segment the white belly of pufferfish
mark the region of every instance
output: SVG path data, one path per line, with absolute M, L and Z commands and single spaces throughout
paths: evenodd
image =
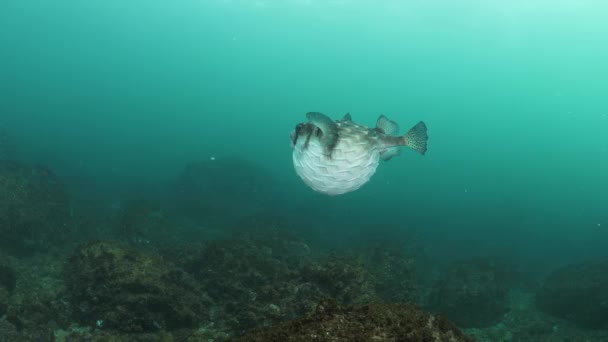
M 329 159 L 325 154 L 325 150 L 317 141 L 311 140 L 305 150 L 299 143 L 293 151 L 293 161 L 296 173 L 301 177 L 306 184 L 316 191 L 330 195 L 337 195 L 347 193 L 356 190 L 369 181 L 377 169 L 380 157 L 379 152 L 372 148 L 365 142 L 353 142 L 348 139 L 341 139 L 334 148 Z

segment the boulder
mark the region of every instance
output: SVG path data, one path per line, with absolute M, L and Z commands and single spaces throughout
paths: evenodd
M 146 254 L 110 241 L 95 241 L 84 244 L 76 250 L 70 259 L 67 268 L 67 285 L 72 297 L 73 313 L 78 321 L 86 325 L 113 329 L 129 332 L 145 332 L 197 326 L 206 320 L 208 303 L 206 295 L 199 289 L 198 284 L 180 269 L 158 257 Z
M 490 259 L 480 258 L 474 258 L 467 260 L 453 263 L 441 275 L 434 285 L 429 296 L 428 305 L 431 310 L 444 314 L 461 328 L 477 328 L 491 326 L 501 321 L 505 313 L 509 310 L 507 297 L 514 272 L 505 264 Z
M 15 161 L 0 161 L 0 223 L 0 247 L 11 252 L 21 254 L 48 249 L 51 245 L 65 241 L 70 227 L 70 201 L 65 187 L 59 180 L 48 168 L 41 166 L 31 166 Z
M 608 259 L 591 260 L 565 266 L 550 273 L 546 278 L 543 285 L 537 295 L 537 305 L 543 311 L 557 317 L 569 320 L 582 327 L 589 328 L 608 328 Z
M 450 322 L 441 316 L 430 315 L 420 311 L 410 304 L 370 304 L 359 306 L 341 307 L 331 300 L 327 300 L 319 303 L 314 312 L 309 316 L 284 323 L 273 327 L 257 329 L 235 340 L 245 342 L 285 341 L 356 342 L 379 341 L 383 342 L 394 341 L 414 341 L 447 342 L 472 341 Z

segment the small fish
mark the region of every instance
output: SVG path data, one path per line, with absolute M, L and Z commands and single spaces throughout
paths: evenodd
M 381 159 L 387 161 L 400 154 L 400 146 L 406 146 L 424 155 L 427 149 L 427 127 L 422 120 L 402 136 L 398 136 L 399 125 L 382 114 L 378 119 L 375 128 L 370 128 L 352 121 L 350 114 L 346 114 L 341 120 L 334 121 L 324 114 L 316 112 L 309 112 L 306 116 L 309 122 L 299 123 L 291 133 L 291 144 L 293 151 L 292 157 L 295 170 L 305 183 L 315 191 L 329 195 L 337 195 L 355 191 L 368 182 L 375 172 Z

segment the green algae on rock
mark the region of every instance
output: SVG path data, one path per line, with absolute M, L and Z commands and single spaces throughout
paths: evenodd
M 374 297 L 372 278 L 363 265 L 352 258 L 340 257 L 333 255 L 325 256 L 318 259 L 311 257 L 309 247 L 298 237 L 281 228 L 277 227 L 266 231 L 255 231 L 251 234 L 244 233 L 238 238 L 214 241 L 204 246 L 193 246 L 188 249 L 183 249 L 169 258 L 175 259 L 175 263 L 196 278 L 218 307 L 214 315 L 230 331 L 240 334 L 255 327 L 268 326 L 304 315 L 312 310 L 322 298 L 335 298 L 339 304 L 349 304 L 366 302 Z
M 423 313 L 410 304 L 369 304 L 361 306 L 341 307 L 331 300 L 327 300 L 319 303 L 315 310 L 311 315 L 272 327 L 263 329 L 257 329 L 235 340 L 242 342 L 261 342 L 276 341 L 293 342 L 298 341 L 357 342 L 379 341 L 383 342 L 398 341 L 461 342 L 472 341 L 450 322 L 441 316 L 435 316 Z
M 301 276 L 303 283 L 311 283 L 316 285 L 321 291 L 323 297 L 335 299 L 339 304 L 348 304 L 365 303 L 371 301 L 375 296 L 374 289 L 374 285 L 371 274 L 365 269 L 363 264 L 352 258 L 338 256 L 335 254 L 331 254 L 317 262 L 309 264 L 302 269 Z
M 129 332 L 145 332 L 196 326 L 207 318 L 207 304 L 205 294 L 201 292 L 197 284 L 186 273 L 160 258 L 144 254 L 137 250 L 128 248 L 113 242 L 94 241 L 85 244 L 76 250 L 70 259 L 67 269 L 67 285 L 71 294 L 76 318 L 83 324 Z
M 230 330 L 239 333 L 257 326 L 273 324 L 303 313 L 307 312 L 307 308 L 302 307 L 302 301 L 295 299 L 305 295 L 306 291 L 298 291 L 298 268 L 291 266 L 272 254 L 268 249 L 247 239 L 229 239 L 213 242 L 206 246 L 194 246 L 178 256 L 176 263 L 181 266 L 198 280 L 219 308 L 214 315 Z

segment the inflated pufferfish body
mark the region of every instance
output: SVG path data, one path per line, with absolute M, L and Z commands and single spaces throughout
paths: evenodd
M 399 146 L 407 146 L 423 155 L 426 151 L 428 138 L 426 125 L 421 121 L 412 128 L 403 136 L 396 136 L 399 128 L 397 124 L 382 115 L 378 118 L 376 127 L 370 128 L 353 122 L 349 114 L 345 115 L 342 120 L 333 121 L 323 114 L 315 112 L 307 113 L 308 122 L 298 124 L 291 134 L 291 139 L 293 151 L 293 162 L 296 172 L 308 186 L 316 191 L 330 195 L 336 195 L 352 192 L 368 182 L 377 169 L 380 159 L 387 161 L 400 153 Z

